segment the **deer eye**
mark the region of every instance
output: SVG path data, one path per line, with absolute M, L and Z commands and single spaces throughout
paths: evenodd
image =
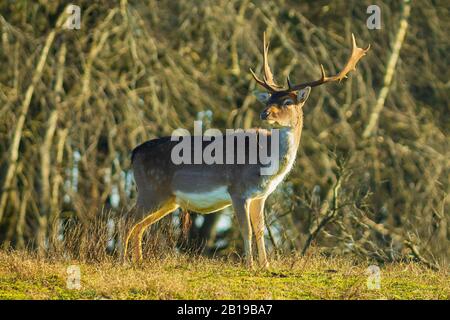
M 288 98 L 289 99 L 285 99 L 283 102 L 283 106 L 293 105 L 292 104 L 294 103 L 292 99 Z

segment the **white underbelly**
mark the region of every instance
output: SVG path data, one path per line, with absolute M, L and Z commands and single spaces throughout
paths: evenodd
M 231 205 L 231 198 L 228 192 L 227 187 L 223 186 L 213 190 L 204 192 L 193 192 L 175 191 L 176 200 L 177 204 L 184 208 L 200 213 L 210 213 L 218 211 L 222 209 Z

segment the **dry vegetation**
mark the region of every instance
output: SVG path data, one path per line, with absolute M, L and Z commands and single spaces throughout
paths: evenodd
M 24 255 L 0 253 L 0 297 L 86 297 L 212 298 L 216 289 L 219 297 L 248 297 L 253 288 L 238 283 L 256 279 L 254 297 L 307 298 L 392 298 L 399 297 L 448 298 L 448 287 L 444 277 L 449 255 L 449 93 L 448 42 L 449 16 L 448 1 L 412 1 L 409 17 L 401 1 L 381 1 L 383 30 L 366 29 L 366 7 L 374 1 L 251 1 L 247 0 L 187 1 L 71 1 L 81 6 L 81 30 L 62 29 L 63 12 L 68 1 L 4 1 L 0 2 L 0 244 L 3 248 L 36 251 L 42 257 L 59 260 L 56 264 Z M 168 135 L 178 127 L 190 129 L 201 111 L 212 110 L 212 117 L 205 119 L 209 126 L 221 128 L 246 128 L 259 125 L 258 114 L 261 108 L 252 95 L 255 85 L 247 69 L 261 67 L 260 44 L 263 30 L 271 37 L 271 66 L 280 77 L 290 74 L 293 81 L 317 78 L 321 62 L 330 73 L 338 69 L 347 58 L 351 31 L 358 37 L 360 46 L 372 45 L 372 50 L 346 82 L 314 89 L 307 104 L 301 148 L 295 168 L 267 206 L 268 240 L 279 277 L 269 273 L 255 274 L 221 260 L 196 259 L 184 266 L 189 256 L 171 257 L 173 251 L 193 247 L 181 241 L 175 219 L 166 218 L 158 225 L 163 231 L 152 230 L 146 253 L 150 258 L 142 268 L 116 267 L 123 215 L 133 205 L 135 195 L 130 169 L 130 151 L 138 144 L 152 137 Z M 190 236 L 205 233 L 210 251 L 217 256 L 232 256 L 241 245 L 237 227 L 212 233 L 218 215 L 211 215 L 201 224 L 193 224 Z M 385 263 L 386 285 L 380 292 L 367 292 L 359 281 L 368 263 Z M 79 260 L 86 275 L 82 292 L 66 292 L 63 284 L 66 262 L 63 257 Z M 295 257 L 295 268 L 290 272 L 291 252 L 308 255 L 311 243 L 324 256 L 352 257 L 347 260 L 319 257 L 308 261 Z M 218 283 L 207 281 L 191 287 L 194 279 L 211 277 L 218 271 Z M 404 40 L 398 34 L 401 19 L 406 23 Z M 273 292 L 266 290 L 267 282 L 279 284 Z M 401 44 L 397 60 L 392 52 L 396 44 Z M 152 251 L 168 256 L 160 262 Z M 388 67 L 393 69 L 393 78 L 386 77 Z M 157 282 L 159 275 L 168 281 Z M 337 273 L 325 272 L 335 268 Z

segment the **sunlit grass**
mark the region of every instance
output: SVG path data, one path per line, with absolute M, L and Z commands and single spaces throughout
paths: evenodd
M 92 263 L 69 261 L 39 259 L 24 253 L 13 253 L 0 252 L 0 299 L 450 299 L 450 289 L 447 270 L 436 272 L 414 263 L 400 263 L 381 266 L 381 289 L 370 291 L 367 287 L 367 264 L 341 258 L 328 258 L 318 255 L 302 258 L 291 256 L 272 261 L 271 270 L 249 270 L 239 263 L 223 259 L 192 258 L 186 255 L 174 255 L 163 258 L 151 258 L 136 266 L 124 265 L 112 261 Z M 81 268 L 81 290 L 67 289 L 67 267 L 76 264 Z

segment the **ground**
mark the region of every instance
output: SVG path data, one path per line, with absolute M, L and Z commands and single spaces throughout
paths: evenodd
M 239 263 L 224 259 L 211 259 L 181 255 L 173 255 L 161 258 L 150 258 L 138 266 L 128 266 L 112 261 L 90 263 L 56 259 L 40 259 L 25 253 L 9 252 L 0 251 L 0 299 L 450 299 L 450 288 L 447 270 L 433 271 L 415 263 L 402 263 L 381 265 L 380 289 L 368 290 L 367 283 L 369 263 L 356 263 L 348 258 L 329 258 L 314 254 L 304 258 L 292 256 L 273 260 L 271 271 L 249 270 Z M 81 289 L 71 289 L 67 287 L 67 268 L 72 265 L 79 266 L 81 273 Z

